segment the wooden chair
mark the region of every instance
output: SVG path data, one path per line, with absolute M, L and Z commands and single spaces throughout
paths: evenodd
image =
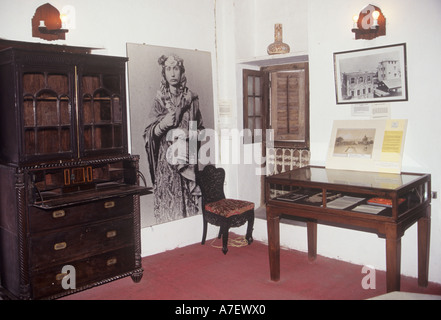
M 220 227 L 218 238 L 222 238 L 222 251 L 225 255 L 228 250 L 228 235 L 230 227 L 237 227 L 241 226 L 246 222 L 248 222 L 246 235 L 246 239 L 249 245 L 253 242 L 252 234 L 254 222 L 254 203 L 246 201 L 226 198 L 223 189 L 225 177 L 225 172 L 223 168 L 217 168 L 212 165 L 207 165 L 202 171 L 198 173 L 198 183 L 202 192 L 203 220 L 203 235 L 201 245 L 205 244 L 208 223 L 215 225 Z

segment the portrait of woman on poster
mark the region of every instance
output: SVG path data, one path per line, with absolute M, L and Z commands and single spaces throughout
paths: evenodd
M 199 147 L 192 142 L 197 141 L 197 133 L 203 129 L 202 117 L 199 108 L 199 100 L 198 95 L 187 88 L 184 61 L 176 55 L 172 54 L 167 56 L 163 55 L 157 60 L 162 70 L 162 79 L 147 120 L 147 125 L 143 134 L 154 194 L 154 214 L 157 224 L 199 214 L 200 190 L 196 183 L 196 173 L 198 169 L 197 160 L 197 150 L 189 151 L 190 146 Z

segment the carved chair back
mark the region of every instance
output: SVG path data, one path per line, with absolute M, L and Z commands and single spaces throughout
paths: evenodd
M 217 168 L 213 165 L 206 165 L 203 170 L 199 172 L 198 177 L 198 183 L 201 189 L 203 199 L 204 203 L 209 203 L 217 201 L 225 198 L 224 189 L 223 189 L 225 178 L 225 170 L 222 168 Z

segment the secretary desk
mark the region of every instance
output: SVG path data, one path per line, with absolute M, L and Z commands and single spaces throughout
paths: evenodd
M 140 233 L 140 196 L 149 193 L 151 189 L 139 185 L 139 157 L 128 153 L 125 70 L 127 58 L 92 54 L 77 47 L 10 42 L 0 50 L 0 270 L 1 286 L 5 296 L 21 299 L 53 299 L 127 276 L 138 282 L 142 276 Z

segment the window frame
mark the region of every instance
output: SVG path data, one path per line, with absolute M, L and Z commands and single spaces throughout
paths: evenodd
M 274 140 L 274 147 L 300 148 L 309 150 L 310 146 L 310 134 L 309 111 L 309 62 L 298 62 L 294 63 L 261 67 L 259 70 L 245 69 L 242 70 L 243 76 L 243 129 L 250 129 L 248 121 L 248 76 L 261 77 L 261 95 L 262 99 L 261 104 L 261 120 L 262 136 L 258 140 L 252 131 L 252 137 L 244 137 L 244 143 L 266 142 L 266 129 L 272 129 L 271 124 L 272 119 L 271 118 L 272 106 L 271 99 L 271 85 L 270 74 L 276 72 L 282 72 L 300 70 L 305 70 L 305 92 L 303 92 L 305 101 L 304 120 L 305 126 L 304 141 L 282 140 Z
M 268 107 L 267 100 L 268 92 L 268 75 L 262 71 L 258 70 L 243 69 L 243 121 L 244 143 L 253 143 L 265 141 L 265 130 L 267 126 L 266 116 Z M 249 97 L 260 98 L 260 114 L 257 116 L 254 109 L 252 116 L 249 115 Z M 255 82 L 253 79 L 253 84 L 252 95 L 249 94 L 249 77 L 260 78 L 260 87 L 259 89 L 260 95 L 256 94 Z M 249 117 L 254 119 L 260 116 L 260 129 L 262 129 L 262 135 L 256 136 L 254 130 L 256 128 L 255 121 L 252 128 L 249 122 Z M 244 133 L 248 130 L 246 129 L 251 129 L 251 135 L 249 136 Z

